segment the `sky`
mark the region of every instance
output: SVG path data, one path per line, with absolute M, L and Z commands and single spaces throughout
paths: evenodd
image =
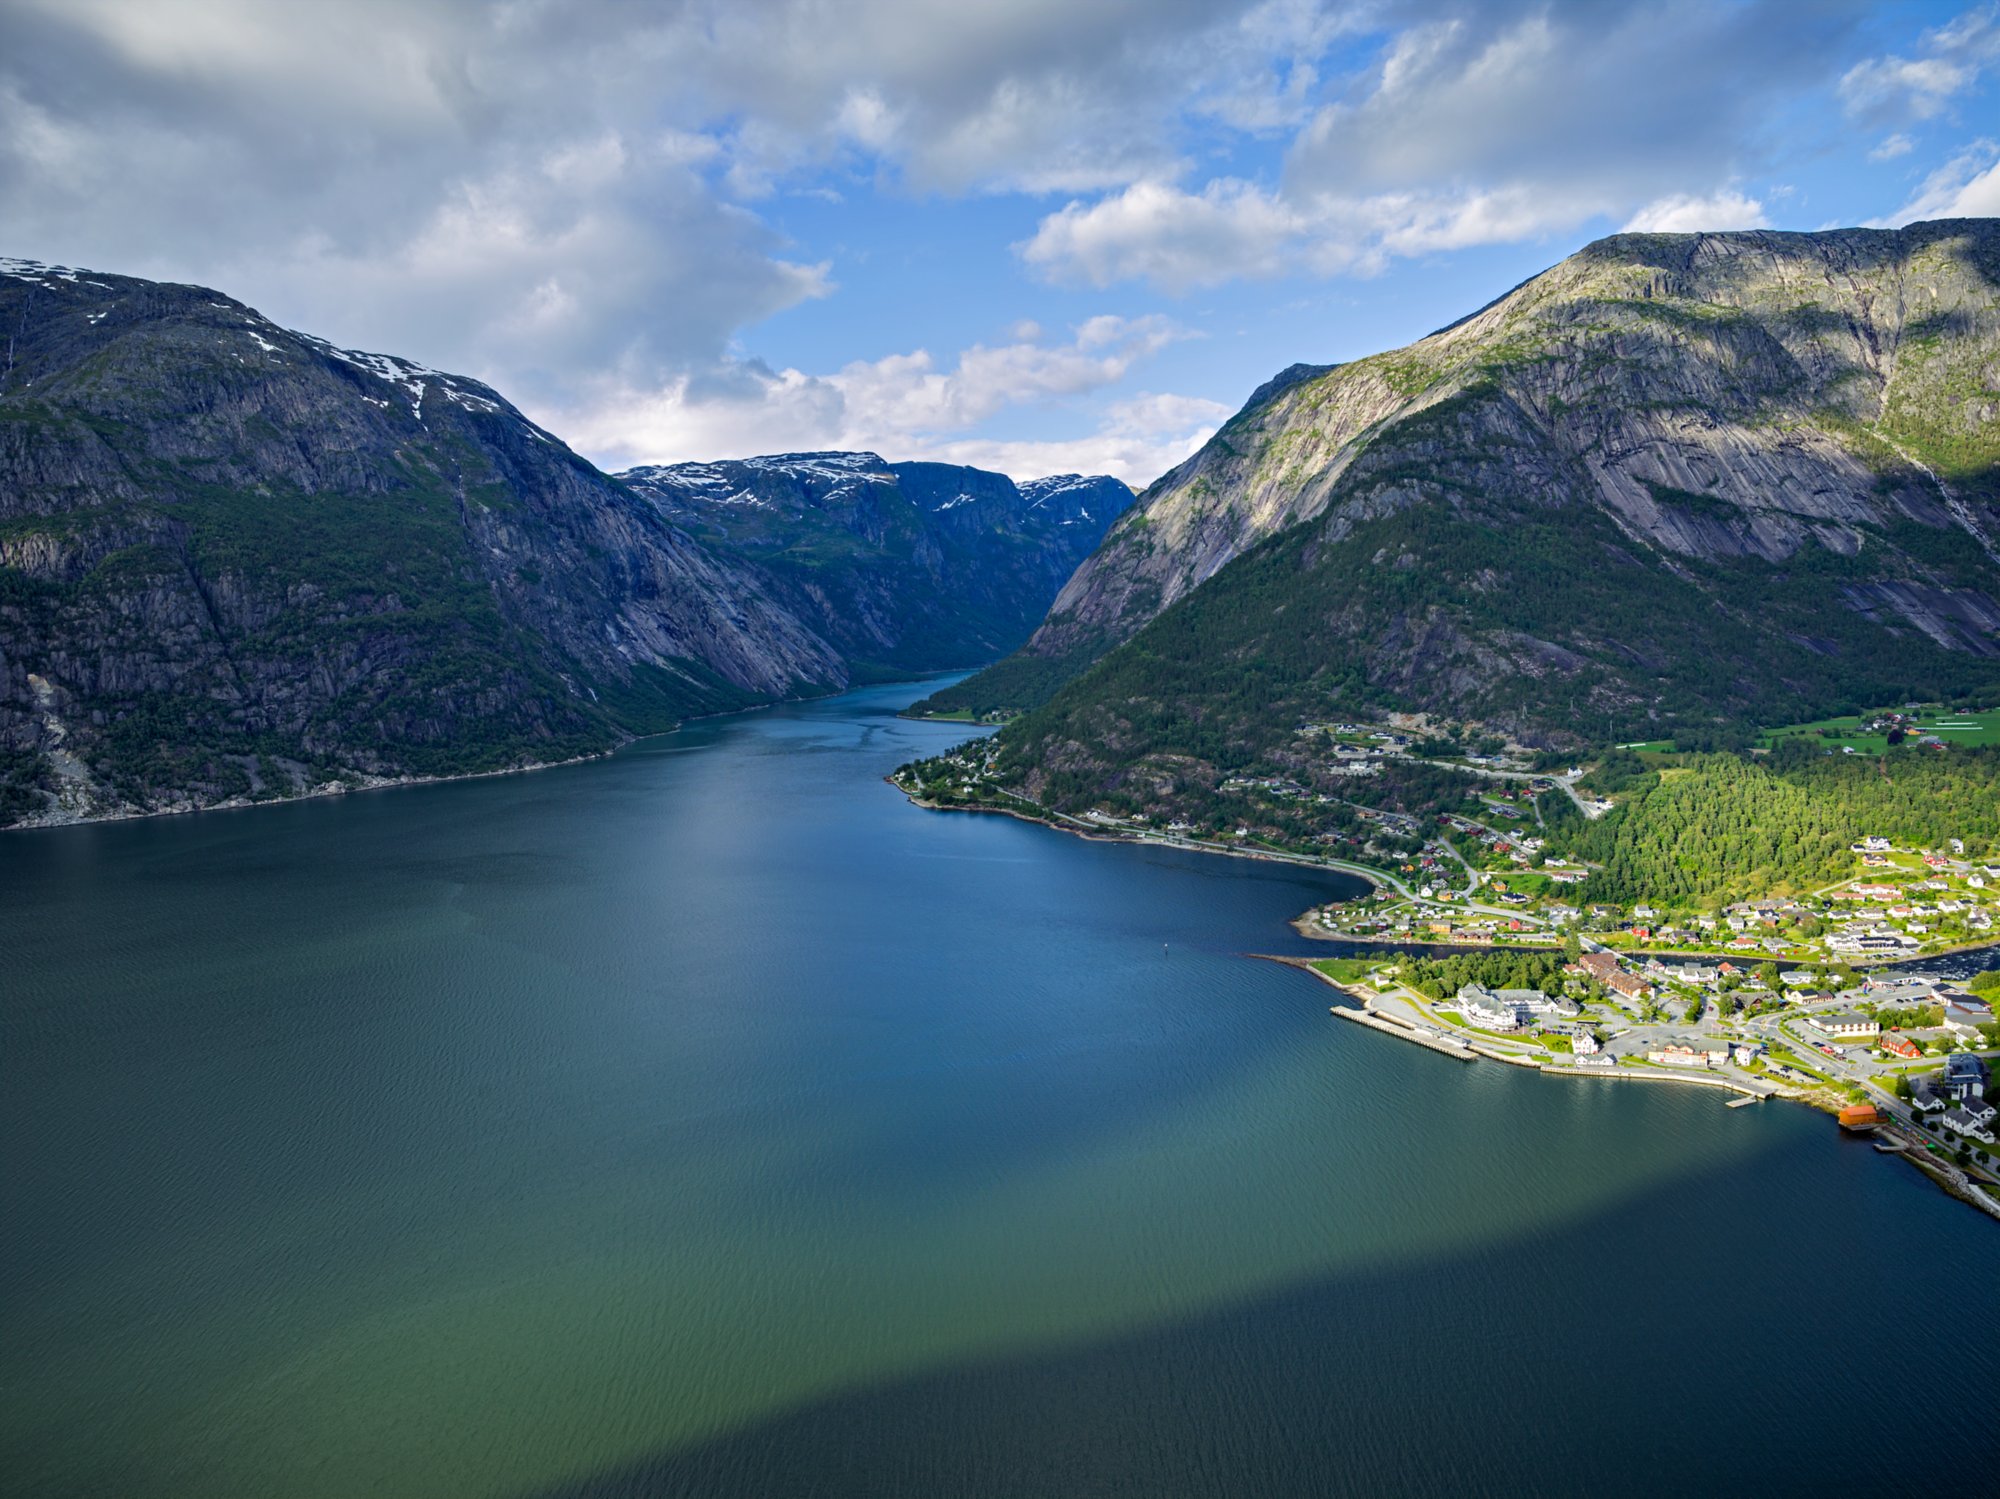
M 475 0 L 0 0 L 0 255 L 213 286 L 289 327 L 483 379 L 604 467 L 839 447 L 974 464 L 1016 475 L 1107 471 L 1142 487 L 1191 452 L 1264 380 L 1293 362 L 1332 363 L 1399 346 L 1463 315 L 1595 238 L 1622 230 L 1809 229 L 2000 213 L 2000 4 L 1777 0 L 1311 3 L 1307 0 Z

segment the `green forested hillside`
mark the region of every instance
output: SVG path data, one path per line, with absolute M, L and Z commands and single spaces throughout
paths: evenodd
M 1603 866 L 1582 888 L 1588 898 L 1626 904 L 1645 899 L 1689 908 L 1757 894 L 1802 893 L 1852 874 L 1850 844 L 1867 835 L 1887 836 L 1902 846 L 1943 847 L 1951 838 L 1963 839 L 1975 857 L 2000 851 L 2000 748 L 1940 751 L 1918 747 L 1896 749 L 1880 759 L 1826 754 L 1800 747 L 1763 761 L 1719 754 L 1641 775 L 1620 786 L 1616 810 L 1599 822 L 1568 821 L 1551 839 L 1551 845 Z

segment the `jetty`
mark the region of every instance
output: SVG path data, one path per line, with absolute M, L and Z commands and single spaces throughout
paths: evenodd
M 1330 1007 L 1330 1013 L 1337 1017 L 1414 1043 L 1464 1062 L 1473 1062 L 1477 1055 L 1474 1049 L 1441 1034 L 1384 1017 L 1372 1011 L 1349 1006 L 1335 1005 Z

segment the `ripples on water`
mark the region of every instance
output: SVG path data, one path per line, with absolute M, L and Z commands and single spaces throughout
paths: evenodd
M 1926 1409 L 1921 1462 L 1880 1435 L 1881 1370 L 1911 1343 L 2000 1313 L 1997 1229 L 1799 1108 L 1725 1109 L 1707 1092 L 1556 1081 L 1445 1060 L 1325 1019 L 1326 990 L 1241 952 L 1296 948 L 1286 920 L 1347 887 L 1338 875 L 1077 840 L 1003 819 L 922 813 L 878 779 L 966 730 L 894 720 L 905 687 L 709 723 L 592 766 L 241 813 L 19 835 L 0 840 L 0 1292 L 0 1471 L 33 1496 L 1128 1495 L 1804 1492 L 1980 1486 L 2000 1439 L 1990 1400 Z

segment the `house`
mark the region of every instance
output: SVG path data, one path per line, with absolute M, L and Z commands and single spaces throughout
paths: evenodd
M 1619 961 L 1616 955 L 1608 952 L 1596 951 L 1581 954 L 1578 965 L 1592 976 L 1602 981 L 1608 981 L 1610 977 L 1619 971 Z
M 1954 1053 L 1946 1059 L 1945 1065 L 1937 1080 L 1937 1090 L 1941 1096 L 1960 1103 L 1983 1098 L 1990 1080 L 1987 1065 L 1981 1058 L 1970 1053 Z
M 1948 1101 L 1939 1094 L 1932 1077 L 1927 1075 L 1913 1079 L 1911 1083 L 1912 1105 L 1918 1112 L 1930 1112 L 1944 1108 Z
M 1478 984 L 1467 984 L 1458 991 L 1457 1008 L 1469 1024 L 1486 1029 L 1509 1031 L 1525 1027 L 1532 1022 L 1532 1011 L 1500 996 Z
M 1992 1105 L 1982 1100 L 1964 1104 L 1947 1112 L 1940 1121 L 1941 1125 L 1959 1134 L 1989 1143 L 1996 1143 L 1991 1127 L 1999 1111 Z
M 1825 1035 L 1843 1038 L 1872 1038 L 1879 1034 L 1879 1025 L 1872 1017 L 1851 1010 L 1809 1015 L 1806 1022 Z
M 1809 987 L 1815 982 L 1815 975 L 1811 970 L 1795 969 L 1781 972 L 1779 976 L 1781 984 L 1788 988 Z
M 1601 1051 L 1576 1056 L 1575 1065 L 1580 1068 L 1608 1069 L 1617 1065 L 1611 1054 Z
M 1906 1037 L 1892 1033 L 1880 1037 L 1878 1043 L 1882 1050 L 1895 1056 L 1910 1060 L 1919 1059 L 1922 1054 L 1921 1049 L 1913 1042 Z
M 1578 1026 L 1571 1034 L 1571 1048 L 1574 1055 L 1581 1056 L 1594 1056 L 1603 1049 L 1592 1031 L 1587 1027 Z
M 1702 1068 L 1719 1067 L 1727 1061 L 1729 1053 L 1725 1047 L 1711 1043 L 1693 1044 L 1669 1043 L 1648 1052 L 1648 1060 L 1658 1065 Z
M 1968 996 L 1951 995 L 1946 997 L 1942 1022 L 1947 1029 L 1967 1040 L 1982 1039 L 1980 1028 L 1994 1024 L 1993 1012 L 1983 1002 Z
M 1891 842 L 1887 837 L 1869 836 L 1851 846 L 1851 851 L 1856 853 L 1879 852 L 1887 852 L 1891 850 Z
M 1497 997 L 1504 1003 L 1511 1003 L 1535 1016 L 1552 1016 L 1565 1019 L 1574 1019 L 1580 1012 L 1580 1006 L 1573 1000 L 1561 995 L 1549 995 L 1538 990 L 1505 989 L 1497 991 Z
M 1650 997 L 1652 987 L 1637 976 L 1620 972 L 1613 972 L 1605 981 L 1605 986 L 1617 994 L 1634 1001 L 1641 1001 Z

